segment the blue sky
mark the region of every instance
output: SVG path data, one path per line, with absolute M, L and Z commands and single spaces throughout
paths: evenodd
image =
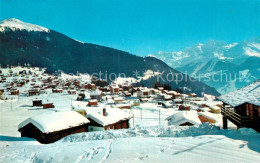
M 235 1 L 219 0 L 189 0 L 187 1 L 181 0 L 103 0 L 8 0 L 0 0 L 0 19 L 16 18 L 26 22 L 40 25 L 60 32 L 70 37 L 85 42 L 98 44 L 115 48 L 130 52 L 142 56 L 160 51 L 178 51 L 188 46 L 191 46 L 197 43 L 204 43 L 211 39 L 225 41 L 229 43 L 238 42 L 260 36 L 260 1 L 252 0 L 239 0 Z

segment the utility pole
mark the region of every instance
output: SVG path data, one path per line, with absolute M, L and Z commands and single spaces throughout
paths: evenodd
M 141 121 L 142 119 L 142 108 L 140 108 L 141 114 Z
M 133 115 L 133 128 L 134 126 L 134 113 Z
M 159 110 L 159 126 L 161 124 L 160 119 L 160 107 Z
M 12 98 L 11 100 L 11 113 L 12 111 Z

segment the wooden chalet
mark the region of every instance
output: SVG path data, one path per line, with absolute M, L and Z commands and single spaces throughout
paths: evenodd
M 180 105 L 178 110 L 185 111 L 190 111 L 190 106 Z
M 167 122 L 168 120 L 168 125 L 181 126 L 190 126 L 197 125 L 201 124 L 201 122 L 196 111 L 182 111 L 178 112 L 166 118 Z
M 173 102 L 176 104 L 183 104 L 183 100 L 181 99 L 173 99 Z
M 43 106 L 42 101 L 43 100 L 33 100 L 33 106 Z
M 42 103 L 43 109 L 55 108 L 54 104 L 51 102 L 45 101 L 47 102 L 44 102 Z
M 110 89 L 110 93 L 113 95 L 120 93 L 119 92 L 119 87 L 115 86 L 110 86 L 109 89 Z
M 88 106 L 94 107 L 98 106 L 98 101 L 95 99 L 91 100 L 88 101 Z
M 228 128 L 227 121 L 228 120 L 235 124 L 238 128 L 244 127 L 251 128 L 255 129 L 256 131 L 260 132 L 260 83 L 260 79 L 244 87 L 235 91 L 219 97 L 217 98 L 223 102 L 223 106 L 221 109 L 221 113 L 223 116 L 223 128 L 226 129 Z
M 83 116 L 76 112 L 72 111 L 68 111 L 64 112 L 48 112 L 32 117 L 29 118 L 22 122 L 18 125 L 18 130 L 21 134 L 21 137 L 26 137 L 33 138 L 44 144 L 52 143 L 68 135 L 87 131 L 89 120 L 87 119 Z
M 122 103 L 125 99 L 122 97 L 113 97 L 114 101 L 115 104 L 120 103 Z
M 129 128 L 129 121 L 132 117 L 131 115 L 117 108 L 107 108 L 109 109 L 101 108 L 95 108 L 95 111 L 87 110 L 87 112 L 86 116 L 90 122 L 88 125 L 88 131 L 100 131 L 112 129 L 125 129 Z
M 10 93 L 12 95 L 19 95 L 19 90 L 11 90 Z
M 96 91 L 91 91 L 90 93 L 90 97 L 91 99 L 95 99 L 99 101 L 101 101 L 102 97 L 102 92 L 98 90 L 94 90 Z
M 138 88 L 137 91 L 137 97 L 140 98 L 149 98 L 150 96 L 150 90 L 146 88 Z
M 64 91 L 61 89 L 52 89 L 52 92 L 55 93 L 62 93 Z
M 39 95 L 40 93 L 38 89 L 34 89 L 32 90 L 28 90 L 28 95 L 31 96 L 35 95 Z

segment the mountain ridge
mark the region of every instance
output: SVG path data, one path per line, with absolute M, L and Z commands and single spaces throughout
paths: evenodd
M 229 44 L 223 41 L 211 40 L 204 44 L 197 44 L 191 47 L 185 48 L 183 51 L 167 53 L 160 52 L 156 54 L 152 54 L 156 57 L 164 61 L 169 65 L 179 71 L 189 75 L 198 77 L 198 76 L 202 76 L 200 80 L 211 86 L 215 88 L 222 93 L 226 93 L 234 90 L 250 83 L 260 78 L 259 59 L 260 61 L 260 37 L 256 37 L 258 38 L 251 39 L 247 41 L 243 41 L 239 43 L 235 43 Z M 218 75 L 217 79 L 223 79 L 223 72 L 225 76 L 230 74 L 231 78 L 224 81 L 212 81 L 214 80 L 207 81 L 206 75 L 212 78 Z M 231 82 L 236 77 L 236 81 Z M 225 90 L 222 86 L 226 86 Z
M 0 54 L 1 58 L 0 63 L 5 66 L 9 64 L 13 65 L 29 63 L 33 66 L 46 67 L 49 73 L 53 73 L 58 70 L 62 70 L 66 73 L 87 73 L 92 74 L 101 72 L 105 75 L 124 73 L 128 77 L 133 77 L 135 71 L 139 71 L 141 73 L 151 70 L 155 72 L 164 72 L 162 76 L 165 80 L 167 74 L 171 73 L 175 74 L 179 74 L 186 77 L 188 76 L 173 69 L 160 60 L 152 57 L 140 57 L 121 50 L 89 43 L 82 43 L 54 30 L 44 31 L 36 31 L 18 28 L 16 29 L 9 29 L 5 25 L 5 31 L 0 32 Z M 189 88 L 193 92 L 201 96 L 203 92 L 208 94 L 219 95 L 219 93 L 213 88 L 201 82 L 188 79 L 187 81 L 171 82 L 161 80 L 162 83 L 169 83 L 174 88 Z M 152 87 L 154 83 L 151 79 L 140 81 L 146 86 Z

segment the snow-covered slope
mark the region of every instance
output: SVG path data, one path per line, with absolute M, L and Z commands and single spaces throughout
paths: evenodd
M 49 29 L 36 25 L 23 22 L 17 19 L 13 18 L 9 19 L 8 19 L 1 21 L 0 22 L 0 32 L 4 31 L 8 29 L 15 31 L 16 30 L 21 30 L 34 31 L 45 32 L 49 32 Z
M 258 162 L 260 158 L 259 153 L 260 149 L 259 144 L 259 134 L 252 130 L 243 128 L 238 130 L 228 131 L 220 130 L 215 127 L 206 125 L 202 125 L 198 127 L 168 127 L 164 126 L 150 127 L 137 127 L 125 130 L 113 130 L 101 132 L 85 133 L 77 134 L 66 137 L 58 142 L 47 145 L 42 145 L 36 142 L 32 139 L 24 138 L 13 138 L 2 136 L 1 139 L 5 141 L 0 142 L 0 151 L 1 153 L 0 162 L 173 162 L 199 162 Z

